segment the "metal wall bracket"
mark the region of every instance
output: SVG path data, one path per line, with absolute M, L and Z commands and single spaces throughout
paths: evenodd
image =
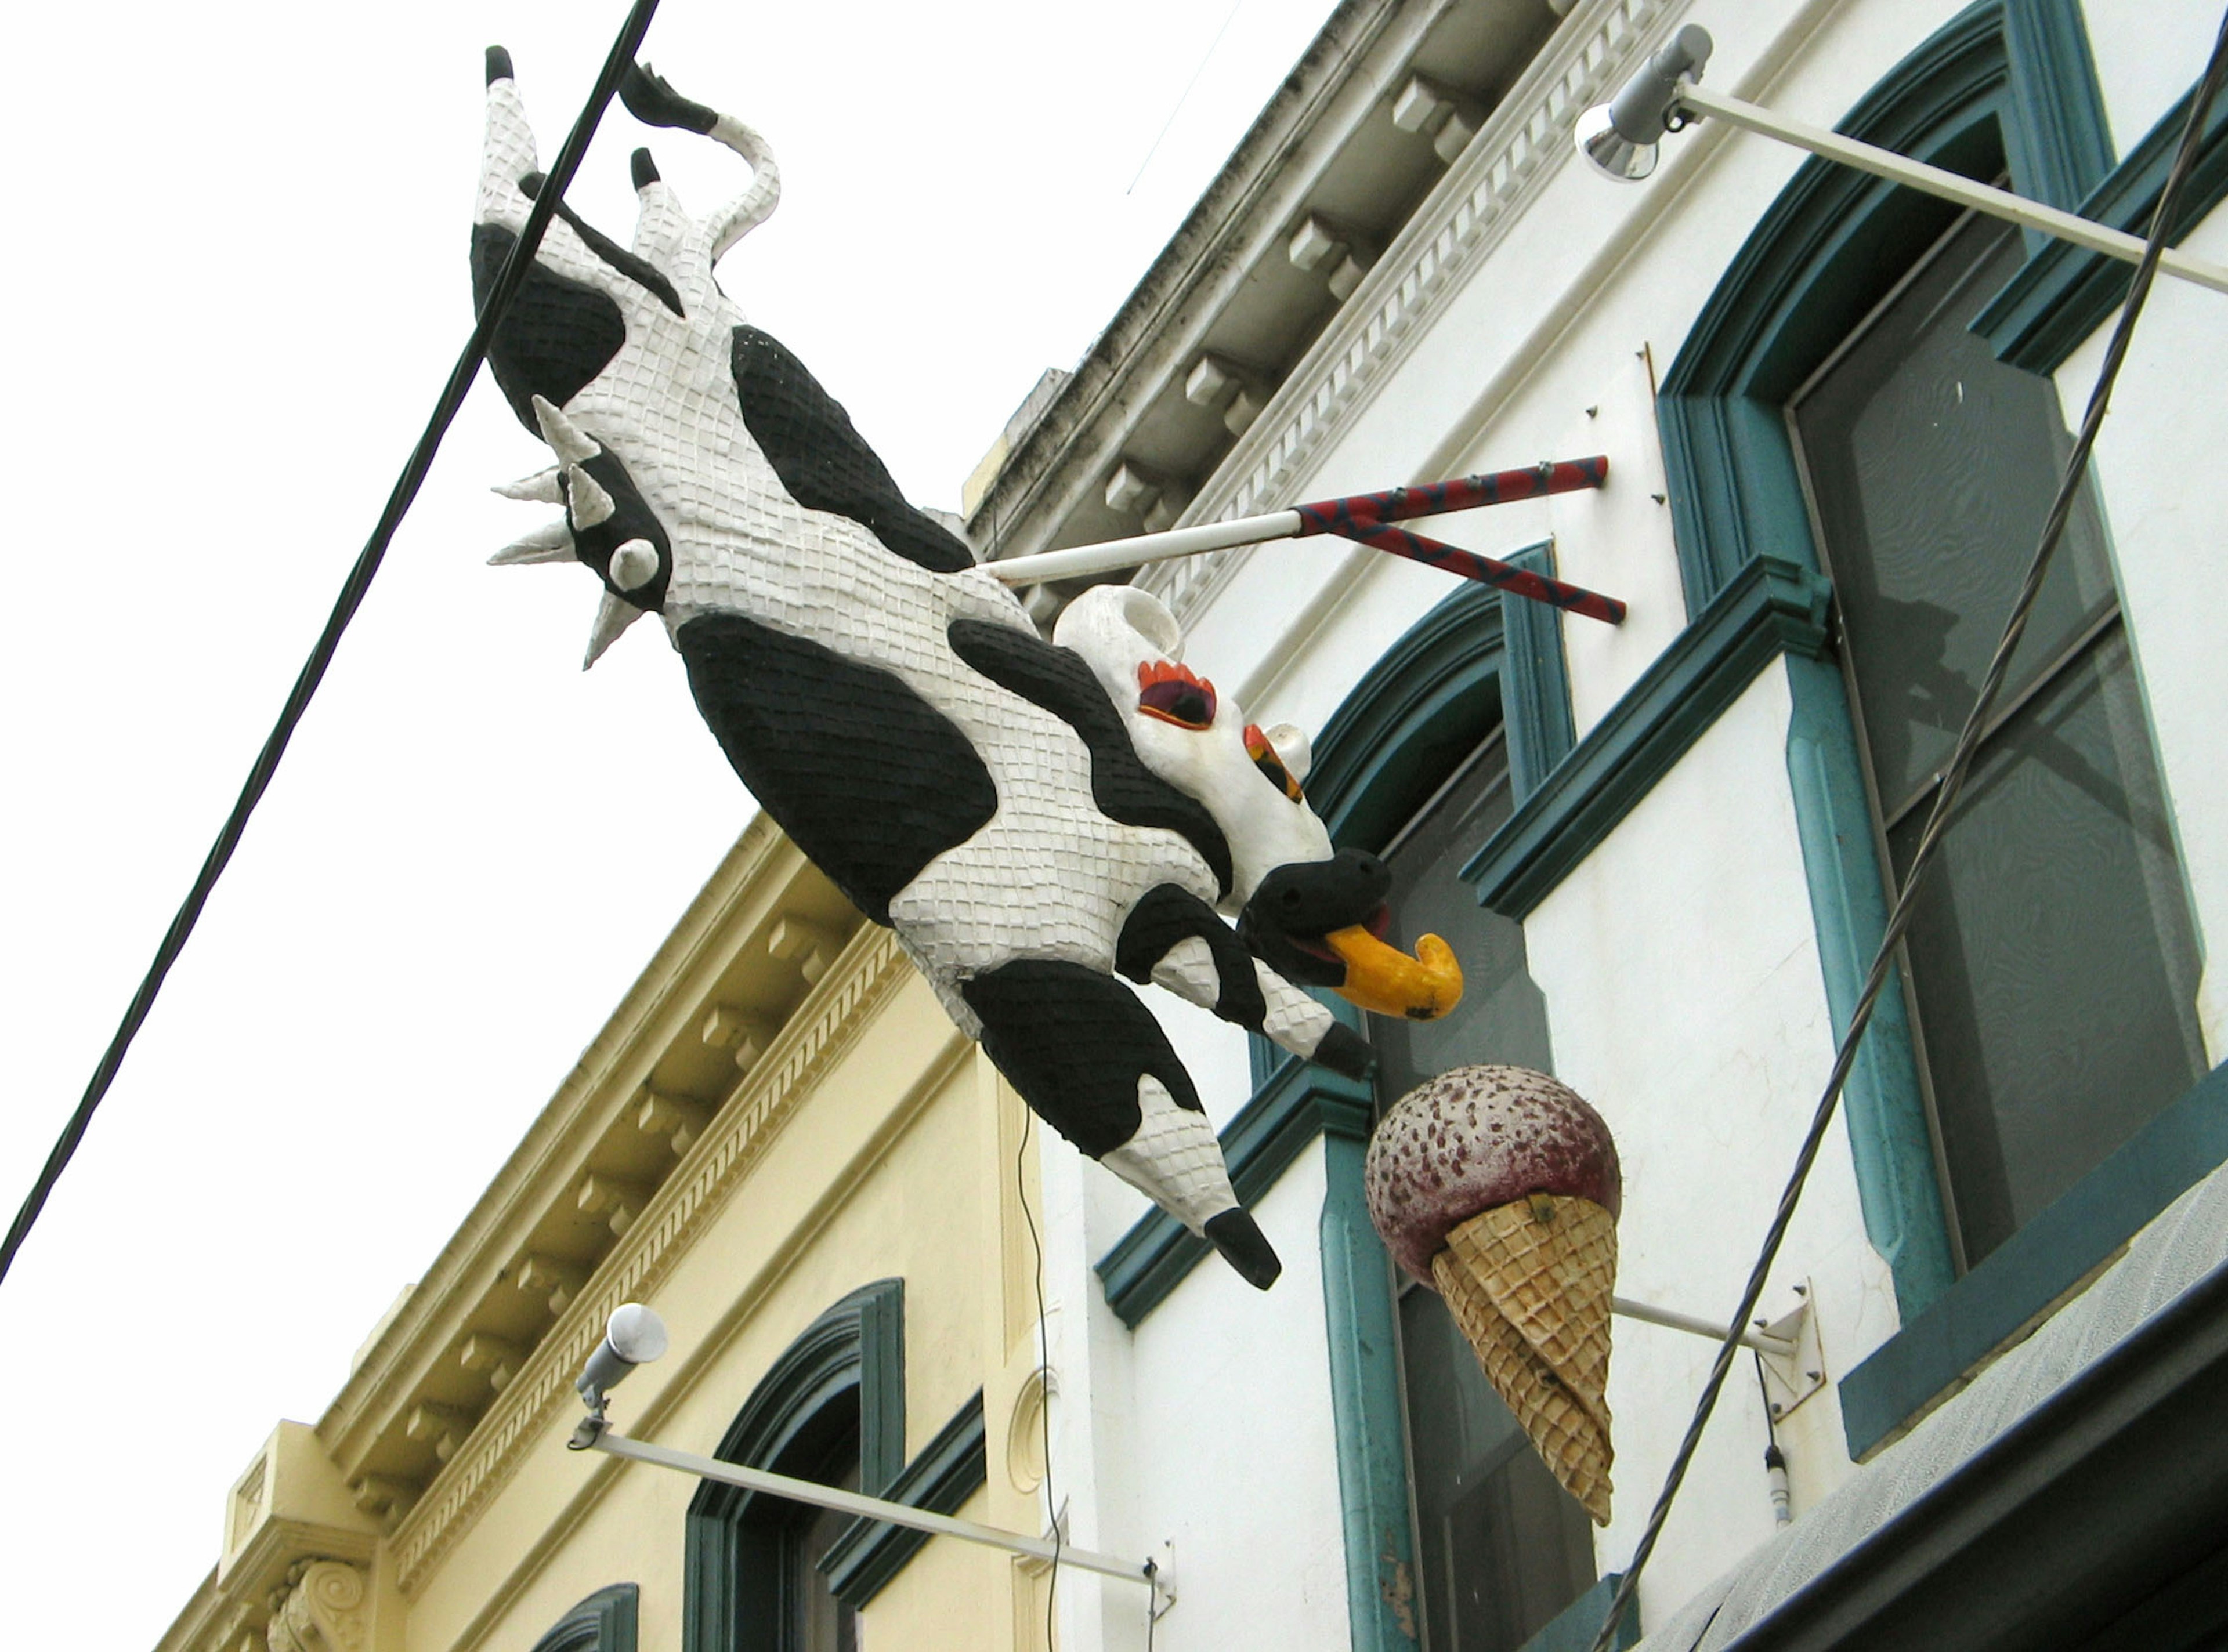
M 1757 1323 L 1764 1338 L 1783 1346 L 1759 1349 L 1765 1400 L 1774 1422 L 1780 1421 L 1825 1387 L 1827 1375 L 1808 1280 L 1796 1287 L 1799 1300 L 1796 1308 L 1774 1321 Z

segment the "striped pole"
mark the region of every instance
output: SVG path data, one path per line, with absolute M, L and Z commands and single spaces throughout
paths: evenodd
M 1610 467 L 1606 456 L 1597 456 L 1322 501 L 1290 509 L 993 562 L 985 570 L 1011 586 L 1111 572 L 1212 551 L 1327 534 L 1347 539 L 1611 624 L 1622 623 L 1627 606 L 1617 599 L 1514 567 L 1498 559 L 1453 547 L 1391 525 L 1415 518 L 1602 487 Z

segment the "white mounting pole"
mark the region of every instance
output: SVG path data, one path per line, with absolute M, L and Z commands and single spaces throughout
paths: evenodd
M 1728 1328 L 1700 1317 L 1619 1297 L 1611 1298 L 1612 1313 L 1663 1327 L 1684 1331 L 1721 1343 L 1725 1339 Z M 1751 1330 L 1744 1331 L 1738 1339 L 1741 1344 L 1767 1355 L 1785 1358 L 1795 1355 L 1797 1343 L 1792 1339 Z
M 1197 525 L 1086 545 L 1041 552 L 984 564 L 984 569 L 1006 584 L 1019 585 L 1113 571 L 1191 555 L 1297 536 L 1304 524 L 1298 510 L 1286 510 L 1243 519 Z
M 1714 118 L 1735 127 L 1782 141 L 1828 159 L 2133 264 L 2142 261 L 2146 243 L 2140 238 L 1821 128 L 1801 122 L 1690 81 L 1681 83 L 1673 107 L 1691 116 Z M 2228 267 L 2168 248 L 2160 257 L 2160 271 L 2228 294 Z
M 947 1535 L 1143 1585 L 1173 1598 L 1172 1582 L 1164 1567 L 1148 1572 L 1146 1562 L 1134 1561 L 981 1524 L 762 1470 L 742 1466 L 631 1438 L 604 1426 L 597 1428 L 583 1447 L 676 1470 L 720 1483 L 932 1534 Z

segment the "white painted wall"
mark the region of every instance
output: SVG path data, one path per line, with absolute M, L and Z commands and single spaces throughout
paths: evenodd
M 2116 150 L 2124 156 L 2201 75 L 2222 20 L 2218 8 L 2206 4 L 2165 3 L 2161 0 L 2083 0 L 2090 39 Z

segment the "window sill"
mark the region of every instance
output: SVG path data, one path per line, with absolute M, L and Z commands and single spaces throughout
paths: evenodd
M 2222 1064 L 2169 1107 L 2062 1197 L 2053 1202 L 1843 1378 L 1839 1386 L 1845 1431 L 1851 1457 L 1862 1461 L 1905 1433 L 2114 1257 L 2133 1235 L 2194 1183 L 2228 1159 L 2228 1063 Z

